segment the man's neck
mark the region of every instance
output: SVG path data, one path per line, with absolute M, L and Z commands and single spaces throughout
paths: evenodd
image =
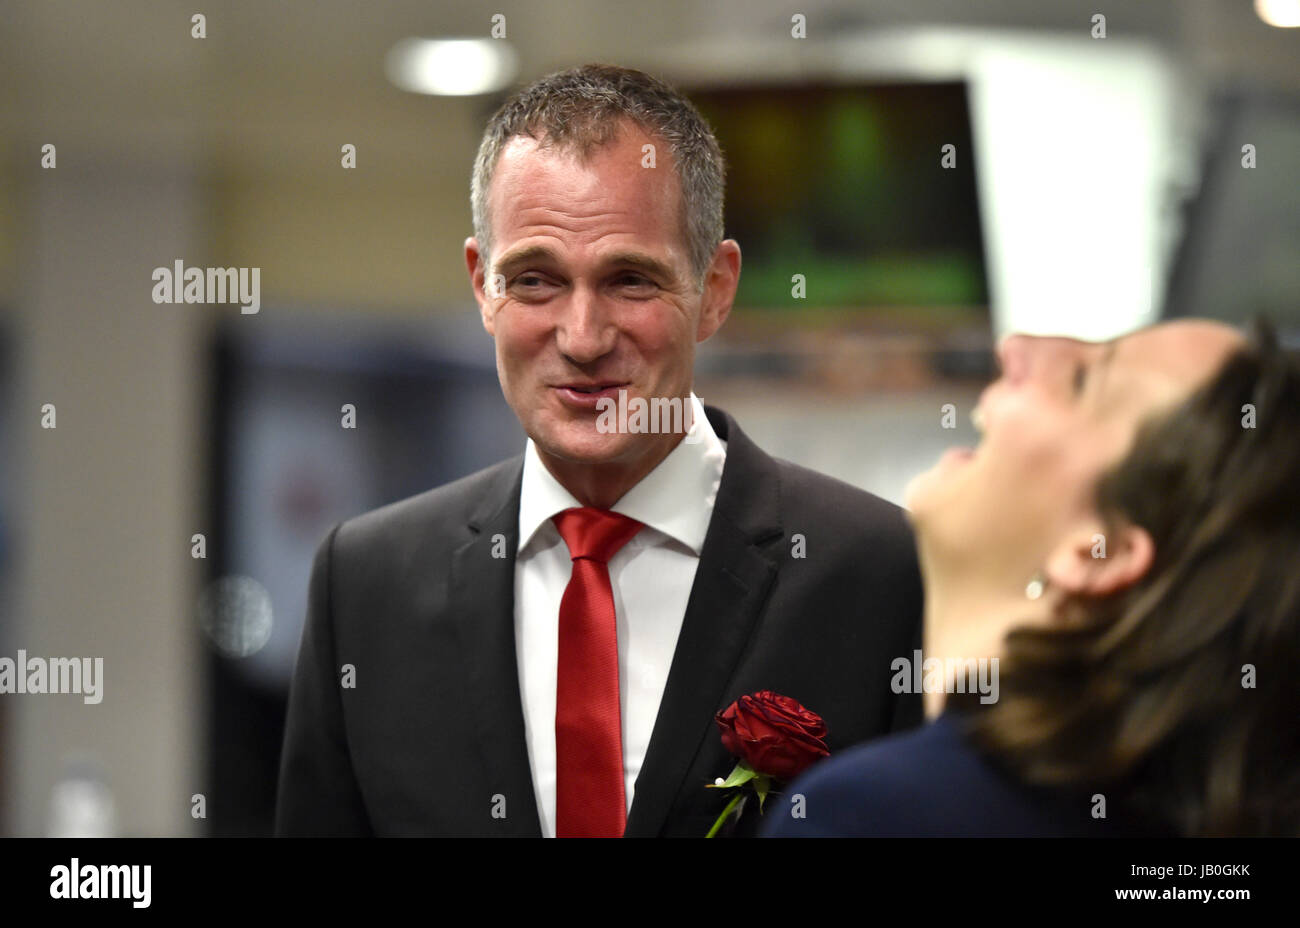
M 609 510 L 629 491 L 657 467 L 684 438 L 683 434 L 665 433 L 642 454 L 630 460 L 594 464 L 563 459 L 550 454 L 538 446 L 538 456 L 552 476 L 582 505 Z

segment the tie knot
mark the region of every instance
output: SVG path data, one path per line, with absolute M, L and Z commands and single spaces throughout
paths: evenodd
M 612 511 L 590 507 L 566 509 L 553 517 L 553 521 L 569 549 L 572 560 L 587 559 L 605 564 L 644 526 L 640 522 Z

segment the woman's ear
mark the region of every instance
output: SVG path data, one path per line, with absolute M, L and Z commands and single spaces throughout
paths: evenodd
M 1127 523 L 1118 523 L 1107 530 L 1097 522 L 1070 533 L 1049 557 L 1044 567 L 1049 587 L 1074 596 L 1101 598 L 1123 590 L 1140 580 L 1151 568 L 1155 552 L 1153 539 L 1143 527 Z

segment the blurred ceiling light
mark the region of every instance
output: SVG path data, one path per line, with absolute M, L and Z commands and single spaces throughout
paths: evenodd
M 401 89 L 424 94 L 462 96 L 488 93 L 507 87 L 518 73 L 518 60 L 515 49 L 503 39 L 440 39 L 405 38 L 397 42 L 386 57 L 386 72 L 391 82 Z
M 1267 24 L 1275 27 L 1284 28 L 1300 27 L 1300 0 L 1255 0 L 1255 9 L 1259 17 Z

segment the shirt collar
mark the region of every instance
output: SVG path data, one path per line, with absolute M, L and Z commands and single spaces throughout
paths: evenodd
M 701 552 L 725 463 L 726 445 L 716 434 L 699 399 L 692 393 L 693 422 L 686 435 L 660 463 L 613 506 L 612 511 L 628 516 L 688 547 L 697 557 Z M 527 441 L 523 471 L 519 515 L 519 552 L 523 552 L 536 534 L 559 511 L 582 506 L 553 476 L 542 461 L 532 438 Z

